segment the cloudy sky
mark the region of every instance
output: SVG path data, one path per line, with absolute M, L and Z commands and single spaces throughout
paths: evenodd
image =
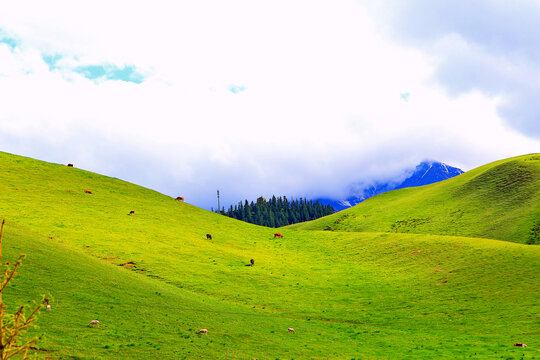
M 395 177 L 425 159 L 439 160 L 466 170 L 505 157 L 540 151 L 540 1 L 448 1 L 418 0 L 402 1 L 294 0 L 102 1 L 17 1 L 0 2 L 0 150 L 56 163 L 75 163 L 76 167 L 127 180 L 173 196 L 183 195 L 187 202 L 206 208 L 215 207 L 215 191 L 220 188 L 224 205 L 271 194 L 300 197 L 343 197 L 350 183 Z

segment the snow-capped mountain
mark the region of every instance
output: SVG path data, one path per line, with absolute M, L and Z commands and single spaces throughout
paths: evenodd
M 417 166 L 413 174 L 405 180 L 397 187 L 395 189 L 420 186 L 429 184 L 445 180 L 461 174 L 464 172 L 460 169 L 435 161 L 423 162 L 418 165 Z
M 425 161 L 417 165 L 411 175 L 401 182 L 394 182 L 390 181 L 382 182 L 376 182 L 370 185 L 361 187 L 353 185 L 348 197 L 342 200 L 330 199 L 317 199 L 320 203 L 333 206 L 337 212 L 355 205 L 373 196 L 389 191 L 403 188 L 420 186 L 430 184 L 448 179 L 463 173 L 461 169 L 436 161 Z

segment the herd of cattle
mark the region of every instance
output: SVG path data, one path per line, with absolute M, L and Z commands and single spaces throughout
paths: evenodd
M 91 320 L 89 324 L 90 327 L 97 326 L 101 325 L 99 320 Z M 208 330 L 204 328 L 197 331 L 197 334 L 201 334 L 208 335 Z M 274 239 L 279 238 L 283 239 L 283 234 L 276 232 L 274 235 Z M 527 347 L 527 345 L 523 343 L 514 343 L 513 345 L 517 347 Z M 295 328 L 289 327 L 287 332 L 295 334 Z M 212 234 L 206 234 L 206 240 L 212 240 Z M 254 266 L 254 259 L 250 259 L 250 263 L 245 266 Z M 179 196 L 174 200 L 180 201 L 184 201 L 184 197 Z M 46 310 L 51 310 L 52 308 L 48 302 L 46 305 Z M 128 215 L 134 215 L 136 211 L 131 210 Z M 84 190 L 85 193 L 90 194 L 94 194 L 89 190 Z M 69 167 L 73 167 L 72 162 L 66 165 Z M 422 251 L 418 250 L 413 253 Z
M 96 326 L 99 327 L 100 325 L 100 321 L 98 320 L 91 320 L 88 326 L 92 327 Z M 197 334 L 206 335 L 208 335 L 208 330 L 204 328 L 197 331 Z M 274 239 L 277 237 L 281 238 L 285 237 L 280 233 L 275 233 L 274 235 Z M 287 332 L 295 334 L 296 333 L 294 329 L 295 328 L 289 327 Z M 245 265 L 247 266 L 254 266 L 255 261 L 254 259 L 250 259 L 250 264 Z M 212 235 L 210 234 L 206 234 L 206 239 L 208 240 L 212 240 Z M 46 307 L 48 311 L 49 310 L 51 309 L 51 305 L 47 303 Z M 129 215 L 133 215 L 135 213 L 132 209 L 132 211 L 130 211 Z
M 91 320 L 89 324 L 90 327 L 98 326 L 99 328 L 100 322 L 101 321 L 97 320 Z M 196 333 L 198 334 L 202 334 L 207 335 L 209 330 L 205 329 L 201 329 Z M 274 233 L 274 239 L 277 238 L 282 238 L 283 240 L 283 234 L 279 233 Z M 255 261 L 253 260 L 255 259 L 250 259 L 250 264 L 246 265 L 247 266 L 254 266 Z M 206 234 L 206 239 L 208 240 L 212 240 L 212 235 L 210 234 Z M 179 196 L 174 200 L 183 201 L 184 201 L 184 197 Z M 290 333 L 295 333 L 295 330 L 289 326 L 288 331 Z M 47 303 L 46 308 L 47 310 L 51 310 L 51 305 Z M 84 190 L 85 193 L 89 194 L 93 194 L 92 191 L 88 190 Z M 131 210 L 128 215 L 134 215 L 136 211 L 132 210 Z M 66 165 L 69 167 L 73 167 L 73 164 L 70 163 Z
M 88 326 L 91 327 L 97 326 L 98 328 L 100 325 L 100 321 L 98 320 L 91 320 Z M 204 328 L 196 332 L 197 334 L 201 334 L 208 335 L 208 329 Z M 288 328 L 288 332 L 292 333 L 296 333 L 295 332 L 294 328 L 290 327 Z M 526 348 L 526 345 L 525 346 Z

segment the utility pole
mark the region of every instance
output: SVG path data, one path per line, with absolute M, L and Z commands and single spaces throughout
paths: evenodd
M 217 197 L 218 206 L 217 208 L 219 214 L 221 211 L 220 203 L 220 199 L 219 190 L 217 190 Z

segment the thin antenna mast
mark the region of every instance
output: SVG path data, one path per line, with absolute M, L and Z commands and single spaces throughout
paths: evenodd
M 219 214 L 221 212 L 220 203 L 220 197 L 219 190 L 217 190 L 217 197 L 218 206 L 217 208 Z

